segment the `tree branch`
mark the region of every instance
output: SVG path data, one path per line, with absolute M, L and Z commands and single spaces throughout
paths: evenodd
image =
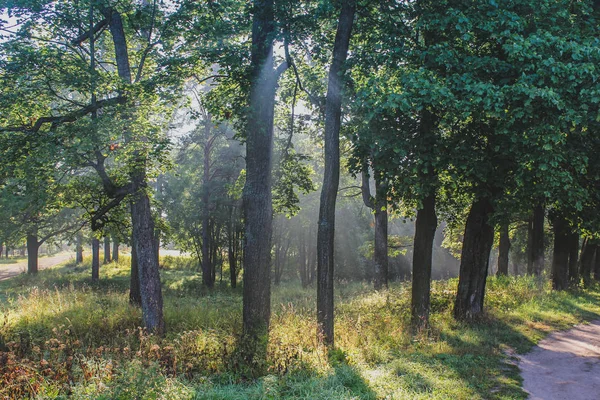
M 62 116 L 46 117 L 40 117 L 33 125 L 27 126 L 16 126 L 0 128 L 0 132 L 26 132 L 35 133 L 39 131 L 44 124 L 54 124 L 56 125 L 64 123 L 74 122 L 86 115 L 105 107 L 107 107 L 125 103 L 127 99 L 123 96 L 97 101 L 95 105 L 89 105 L 71 113 Z

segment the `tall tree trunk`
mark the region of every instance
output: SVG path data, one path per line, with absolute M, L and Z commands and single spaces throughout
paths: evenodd
M 98 238 L 94 237 L 92 239 L 92 282 L 99 282 L 100 255 L 99 257 L 100 248 L 100 243 Z
M 494 230 L 489 221 L 489 216 L 494 210 L 488 198 L 481 198 L 473 203 L 466 222 L 461 258 L 458 289 L 454 310 L 454 317 L 459 320 L 471 320 L 482 315 L 484 302 L 486 280 L 488 271 L 490 251 L 493 245 Z
M 110 242 L 110 238 L 107 236 L 105 236 L 104 239 L 104 264 L 112 262 L 111 261 Z
M 119 241 L 117 237 L 118 236 L 113 236 L 112 239 L 112 244 L 113 242 L 112 249 L 112 257 L 114 262 L 118 262 L 119 260 Z
M 210 134 L 210 126 L 211 124 L 210 119 L 205 122 L 205 138 L 203 160 L 202 203 L 203 207 L 202 216 L 202 258 L 203 284 L 211 289 L 214 285 L 213 273 L 211 273 L 213 266 L 211 263 L 210 251 L 211 245 L 211 237 L 209 228 L 210 222 L 209 203 L 210 205 L 210 162 L 211 146 L 209 142 Z
M 37 230 L 28 234 L 26 239 L 27 245 L 27 255 L 28 265 L 27 274 L 37 274 L 38 270 L 38 253 L 40 244 L 38 240 L 37 234 Z
M 386 189 L 376 177 L 375 183 L 376 187 L 375 212 L 375 230 L 374 251 L 375 273 L 375 279 L 374 288 L 377 290 L 388 287 L 388 267 L 389 263 L 388 258 L 388 219 L 387 204 Z
M 135 154 L 137 167 L 130 173 L 130 178 L 134 191 L 134 198 L 131 204 L 131 211 L 133 234 L 132 239 L 137 258 L 143 319 L 148 331 L 160 335 L 164 334 L 163 303 L 156 244 L 154 237 L 154 227 L 148 195 L 145 191 L 147 184 L 145 173 L 146 161 L 142 156 Z M 109 28 L 113 41 L 118 74 L 123 81 L 129 85 L 132 81 L 127 46 L 122 20 L 120 13 L 111 8 L 102 8 L 102 12 L 109 22 Z
M 435 237 L 435 233 L 437 226 L 437 218 L 435 208 L 435 195 L 431 194 L 424 199 L 422 203 L 422 207 L 418 210 L 416 219 L 413 252 L 412 275 L 411 316 L 411 324 L 414 330 L 418 331 L 428 327 L 429 322 L 430 298 L 430 288 L 432 267 L 433 244 Z
M 129 304 L 136 306 L 141 307 L 142 303 L 140 289 L 139 268 L 135 249 L 132 245 L 131 252 L 131 264 L 130 281 Z
M 500 227 L 499 247 L 498 262 L 498 267 L 497 276 L 507 276 L 509 268 L 509 253 L 511 245 L 509 234 L 509 223 L 502 223 Z
M 0 258 L 2 258 L 3 254 L 4 247 L 3 246 L 3 242 L 0 241 Z
M 552 265 L 552 279 L 553 289 L 558 290 L 564 290 L 568 288 L 569 278 L 568 280 L 569 270 L 569 259 L 570 245 L 569 241 L 570 229 L 568 222 L 564 219 L 562 215 L 554 215 L 552 218 L 552 222 L 554 233 L 554 243 Z
M 131 208 L 133 235 L 133 247 L 137 258 L 142 310 L 145 326 L 150 332 L 160 335 L 164 334 L 163 301 L 156 247 L 156 243 L 154 239 L 154 225 L 151 213 L 150 202 L 147 194 L 144 189 L 145 178 L 134 176 L 133 180 L 137 189 Z
M 596 246 L 595 259 L 593 269 L 593 279 L 599 282 L 600 278 L 600 246 Z
M 380 290 L 385 286 L 387 289 L 388 283 L 388 232 L 387 198 L 386 187 L 380 183 L 380 179 L 375 178 L 376 193 L 375 198 L 371 198 L 368 176 L 366 169 L 369 168 L 365 166 L 362 175 L 362 191 L 363 201 L 366 206 L 374 210 L 375 227 L 374 242 L 374 262 L 375 266 L 374 277 L 374 290 Z
M 341 121 L 341 110 L 344 66 L 347 56 L 356 8 L 355 0 L 342 1 L 342 6 L 336 33 L 333 51 L 333 58 L 328 77 L 328 87 L 325 110 L 325 130 L 324 134 L 325 148 L 325 162 L 323 184 L 320 200 L 320 206 L 317 239 L 317 309 L 318 337 L 323 339 L 324 343 L 332 347 L 334 343 L 334 254 L 335 208 L 339 183 L 340 161 L 339 137 Z
M 76 264 L 81 264 L 83 261 L 83 236 L 81 232 L 78 232 L 76 238 Z
M 248 364 L 254 366 L 264 366 L 270 318 L 271 280 L 271 249 L 272 215 L 271 174 L 275 93 L 277 78 L 273 64 L 274 10 L 273 0 L 253 0 L 253 13 L 250 90 L 249 105 L 246 126 L 246 181 L 243 191 L 244 237 L 243 256 L 243 340 L 245 352 L 244 357 Z
M 579 235 L 577 232 L 573 232 L 569 237 L 569 280 L 570 284 L 578 284 L 579 282 L 578 255 L 579 251 Z

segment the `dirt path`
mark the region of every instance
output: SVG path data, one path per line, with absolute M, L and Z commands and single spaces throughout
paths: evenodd
M 0 281 L 8 279 L 18 275 L 26 271 L 27 269 L 27 260 L 12 264 L 8 264 L 0 265 Z M 45 257 L 39 258 L 38 262 L 38 266 L 39 270 L 42 270 L 69 260 L 69 259 L 74 258 L 74 254 L 68 253 L 61 253 L 54 256 L 49 257 Z
M 558 400 L 562 399 L 575 400 L 595 400 L 600 399 L 600 319 L 587 324 L 579 325 L 567 331 L 557 332 L 550 335 L 536 346 L 531 352 L 520 357 L 519 366 L 522 372 L 523 382 L 523 387 L 530 395 L 529 400 Z

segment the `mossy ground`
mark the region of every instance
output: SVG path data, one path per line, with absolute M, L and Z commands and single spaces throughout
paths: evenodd
M 409 324 L 410 286 L 405 283 L 393 283 L 389 290 L 375 292 L 368 283 L 339 283 L 336 288 L 336 350 L 328 351 L 316 339 L 315 288 L 302 289 L 298 283 L 292 282 L 273 288 L 273 312 L 268 354 L 268 374 L 253 381 L 242 375 L 236 349 L 241 327 L 241 289 L 230 289 L 224 282 L 210 292 L 201 286 L 201 280 L 191 261 L 182 258 L 164 257 L 162 272 L 165 300 L 165 316 L 168 332 L 165 338 L 150 337 L 141 328 L 141 312 L 128 304 L 128 258 L 122 257 L 121 262 L 101 266 L 101 282 L 91 285 L 89 259 L 81 266 L 69 264 L 42 271 L 36 276 L 23 275 L 0 283 L 0 377 L 0 395 L 12 397 L 122 399 L 350 399 L 518 399 L 527 397 L 520 387 L 518 369 L 504 351 L 509 348 L 524 353 L 550 331 L 567 328 L 600 315 L 600 287 L 564 292 L 552 292 L 547 281 L 528 277 L 508 278 L 489 278 L 487 287 L 486 318 L 470 325 L 453 321 L 451 311 L 457 280 L 435 281 L 432 287 L 431 329 L 416 336 L 410 334 Z

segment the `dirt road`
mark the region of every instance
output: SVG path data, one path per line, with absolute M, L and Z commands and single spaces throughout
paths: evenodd
M 0 265 L 0 281 L 8 279 L 18 275 L 26 271 L 27 269 L 27 260 L 12 264 L 4 264 Z M 74 257 L 74 253 L 61 253 L 54 256 L 46 257 L 39 258 L 38 265 L 39 271 L 44 269 L 55 265 L 60 264 Z
M 557 332 L 550 335 L 536 346 L 530 353 L 520 356 L 519 366 L 522 372 L 523 382 L 523 387 L 530 395 L 530 400 L 558 400 L 562 399 L 575 400 L 595 400 L 600 399 L 600 319 L 587 324 L 579 325 L 567 331 Z

